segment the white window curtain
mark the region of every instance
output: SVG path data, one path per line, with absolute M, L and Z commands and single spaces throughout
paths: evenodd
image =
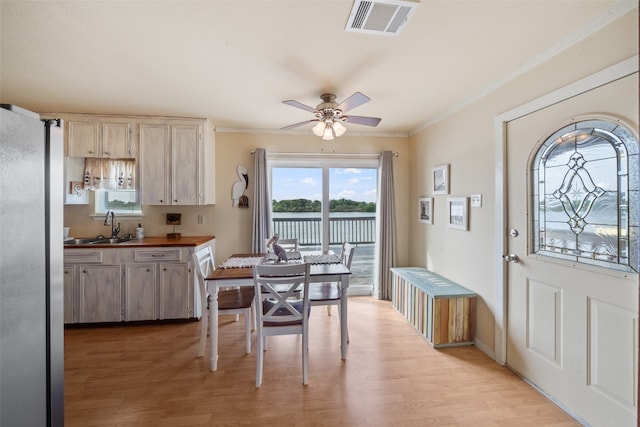
M 380 162 L 379 183 L 379 193 L 377 214 L 378 220 L 377 239 L 378 243 L 376 256 L 377 260 L 377 270 L 376 274 L 377 280 L 375 292 L 380 300 L 391 300 L 392 294 L 392 277 L 390 269 L 397 264 L 396 234 L 394 193 L 393 170 L 393 160 L 394 154 L 390 151 L 386 151 L 382 153 Z
M 260 148 L 255 150 L 255 178 L 254 191 L 253 216 L 252 252 L 257 253 L 261 253 L 266 251 L 264 244 L 265 240 L 270 238 L 271 216 L 271 198 L 268 180 L 268 173 L 266 155 L 266 149 Z
M 87 158 L 85 161 L 84 186 L 85 190 L 109 190 L 113 191 L 122 190 L 131 190 L 135 189 L 135 160 L 131 159 L 121 159 L 117 160 L 93 158 Z

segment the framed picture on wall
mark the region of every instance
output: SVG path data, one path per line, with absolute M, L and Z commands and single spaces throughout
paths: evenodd
M 419 198 L 419 218 L 420 222 L 429 224 L 433 224 L 433 198 L 429 197 L 424 198 Z
M 432 191 L 433 195 L 445 195 L 449 194 L 449 165 L 448 164 L 444 165 L 441 165 L 433 168 L 432 175 L 433 184 Z
M 448 200 L 448 227 L 450 228 L 462 230 L 468 230 L 468 197 L 449 197 Z

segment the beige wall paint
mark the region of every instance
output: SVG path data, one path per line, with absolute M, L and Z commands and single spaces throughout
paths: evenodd
M 489 355 L 495 355 L 495 316 L 497 303 L 495 269 L 499 254 L 495 254 L 495 176 L 495 136 L 494 119 L 500 114 L 614 64 L 638 54 L 638 24 L 637 9 L 611 25 L 561 53 L 557 56 L 447 118 L 430 126 L 410 138 L 410 201 L 412 208 L 407 220 L 410 224 L 409 261 L 411 265 L 424 266 L 469 288 L 478 293 L 476 338 L 478 346 Z M 416 218 L 417 198 L 431 196 L 431 170 L 435 165 L 450 163 L 450 194 L 456 196 L 468 196 L 482 193 L 482 208 L 469 208 L 469 232 L 447 229 L 446 196 L 434 196 L 434 225 L 421 224 Z M 541 128 L 540 136 L 550 130 Z M 637 117 L 629 117 L 633 122 L 637 123 Z
M 344 136 L 332 141 L 325 141 L 313 135 L 287 135 L 219 132 L 216 136 L 216 204 L 211 206 L 143 206 L 144 219 L 128 221 L 122 220 L 122 233 L 134 233 L 138 221 L 143 224 L 147 236 L 163 235 L 172 231 L 172 227 L 165 224 L 165 213 L 182 213 L 182 225 L 176 227 L 176 231 L 185 235 L 214 235 L 216 239 L 216 261 L 221 262 L 233 253 L 251 252 L 253 192 L 255 176 L 254 171 L 254 158 L 250 152 L 256 148 L 264 148 L 271 152 L 316 153 L 379 153 L 387 150 L 396 152 L 400 155 L 394 160 L 394 165 L 397 214 L 402 218 L 408 204 L 409 172 L 409 148 L 408 137 L 381 137 Z M 70 205 L 65 207 L 65 226 L 71 227 L 70 234 L 76 237 L 110 233 L 110 228 L 103 225 L 102 218 L 94 221 L 90 216 L 93 211 L 92 205 Z M 249 198 L 250 209 L 232 208 L 231 191 L 232 184 L 237 180 L 236 168 L 239 163 L 249 169 L 249 188 L 245 193 Z M 407 266 L 408 252 L 408 223 L 400 220 L 397 227 L 399 264 Z M 204 215 L 204 224 L 197 224 L 198 215 Z

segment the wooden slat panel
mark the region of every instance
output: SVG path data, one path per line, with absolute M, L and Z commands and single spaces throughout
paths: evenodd
M 450 294 L 440 290 L 436 298 L 427 291 L 432 288 L 425 285 L 425 281 L 431 280 L 432 275 L 420 275 L 424 269 L 410 268 L 394 268 L 392 285 L 392 306 L 422 335 L 435 347 L 466 345 L 474 344 L 474 331 L 475 311 L 471 313 L 475 306 L 475 294 L 456 284 L 455 291 Z M 448 288 L 452 282 L 437 276 L 434 280 Z M 397 274 L 408 269 L 411 274 Z M 413 283 L 413 279 L 423 281 L 417 284 Z

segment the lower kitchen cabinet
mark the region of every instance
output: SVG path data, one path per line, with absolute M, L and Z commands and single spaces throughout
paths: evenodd
M 73 288 L 74 280 L 74 266 L 64 266 L 64 277 L 63 281 L 64 295 L 63 304 L 64 302 L 64 313 L 63 318 L 65 324 L 73 323 L 75 322 L 74 315 L 75 312 L 74 307 L 75 302 L 74 297 L 74 292 Z
M 199 297 L 195 284 L 195 277 L 192 266 L 192 256 L 195 251 L 205 245 L 215 247 L 213 239 L 200 246 L 158 247 L 81 248 L 65 249 L 64 286 L 64 324 L 77 323 L 120 322 L 172 319 L 184 319 L 200 317 Z
M 118 322 L 122 320 L 122 271 L 115 249 L 97 249 L 65 250 L 64 257 L 64 323 L 73 323 Z
M 147 320 L 182 319 L 194 317 L 194 276 L 190 263 L 193 247 L 181 247 L 159 248 L 147 248 L 133 249 L 133 253 L 126 258 L 133 263 L 128 264 L 125 285 L 126 320 Z M 146 270 L 141 272 L 145 267 L 152 271 L 147 275 Z
M 165 263 L 160 265 L 160 302 L 160 319 L 176 319 L 193 317 L 193 286 L 189 285 L 193 283 L 193 275 L 191 271 L 189 263 Z
M 107 322 L 117 322 L 122 320 L 122 304 L 121 293 L 122 287 L 121 276 L 121 265 L 85 265 L 80 267 L 79 282 L 79 322 L 84 323 Z
M 156 303 L 157 295 L 156 264 L 127 264 L 125 278 L 126 282 L 125 293 L 125 321 L 135 321 L 142 320 L 157 319 L 157 312 Z
M 189 263 L 176 261 L 178 262 L 163 262 L 126 265 L 125 296 L 125 321 L 168 319 L 183 319 L 193 317 L 193 275 Z M 167 256 L 169 251 L 155 250 L 151 252 L 157 256 L 161 256 L 164 251 Z M 185 256 L 189 254 L 189 249 L 180 249 L 178 253 L 178 258 L 182 257 L 180 252 L 185 251 Z M 136 251 L 136 255 L 140 255 L 140 251 Z

